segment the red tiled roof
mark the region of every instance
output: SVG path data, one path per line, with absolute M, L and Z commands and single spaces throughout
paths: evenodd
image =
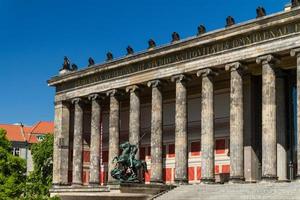
M 33 126 L 29 132 L 26 132 L 26 136 L 28 143 L 36 143 L 38 142 L 37 135 L 53 134 L 54 130 L 54 124 L 53 122 L 49 122 L 41 121 L 39 122 Z
M 31 133 L 36 134 L 40 134 L 44 133 L 45 134 L 49 133 L 53 134 L 54 128 L 54 124 L 53 122 L 49 122 L 41 121 L 39 122 L 35 125 L 32 127 Z
M 7 137 L 9 141 L 19 141 L 23 142 L 27 141 L 29 143 L 37 143 L 38 141 L 37 136 L 40 135 L 49 134 L 47 133 L 53 134 L 54 130 L 54 123 L 52 122 L 38 122 L 37 124 L 32 127 L 27 126 L 23 126 L 19 124 L 17 125 L 4 124 L 0 124 L 0 128 L 4 129 L 7 133 Z
M 26 141 L 25 138 L 26 137 L 24 132 L 26 131 L 24 130 L 30 130 L 30 127 L 24 127 L 23 131 L 21 125 L 2 124 L 1 125 L 0 123 L 0 128 L 6 130 L 6 136 L 9 141 L 15 141 L 24 142 Z
M 32 143 L 30 144 L 35 143 L 39 142 L 38 141 L 37 137 L 35 137 L 37 136 L 29 133 L 27 133 L 26 136 L 28 143 Z

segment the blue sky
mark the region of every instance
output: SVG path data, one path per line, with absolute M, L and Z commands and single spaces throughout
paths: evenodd
M 198 25 L 204 23 L 208 31 L 224 27 L 226 16 L 232 15 L 237 23 L 255 18 L 255 8 L 260 5 L 264 6 L 268 14 L 282 11 L 288 0 L 217 0 L 213 1 L 195 0 L 122 0 L 30 0 L 0 0 L 0 123 L 11 123 L 22 122 L 30 125 L 40 120 L 53 120 L 54 112 L 54 89 L 47 86 L 46 81 L 52 76 L 56 75 L 63 61 L 63 56 L 66 55 L 81 68 L 86 66 L 88 57 L 92 56 L 98 64 L 104 60 L 107 51 L 112 51 L 115 57 L 123 56 L 128 43 L 137 51 L 145 50 L 148 39 L 153 38 L 158 46 L 170 42 L 171 33 L 175 31 L 183 38 L 195 35 Z

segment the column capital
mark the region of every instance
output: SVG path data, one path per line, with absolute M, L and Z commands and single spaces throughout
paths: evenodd
M 91 94 L 88 96 L 88 100 L 93 101 L 97 100 L 100 101 L 104 99 L 105 98 L 103 94 L 93 93 L 95 94 Z
M 297 49 L 292 49 L 290 53 L 290 54 L 293 58 L 295 56 L 299 58 L 300 56 L 300 48 L 295 48 Z
M 183 74 L 177 74 L 179 75 L 175 75 L 171 77 L 171 81 L 174 82 L 185 82 L 185 83 L 189 81 L 190 80 L 192 79 L 188 76 Z
M 217 76 L 218 74 L 216 71 L 210 68 L 205 68 L 207 69 L 202 69 L 198 71 L 196 72 L 198 73 L 196 73 L 198 77 L 202 77 L 213 76 Z
M 136 92 L 137 92 L 141 90 L 141 87 L 137 85 L 133 85 L 126 87 L 126 92 L 131 92 L 129 93 Z
M 117 89 L 113 89 L 108 91 L 107 90 L 106 95 L 112 97 L 113 96 L 117 96 L 121 95 L 121 91 Z
M 161 80 L 153 80 L 151 81 L 150 81 L 147 83 L 148 87 L 157 88 L 155 87 L 160 87 L 162 84 Z
M 261 56 L 256 58 L 256 63 L 259 64 L 278 64 L 280 62 L 279 58 L 278 58 L 275 56 L 271 54 L 269 54 L 267 55 Z
M 228 71 L 240 71 L 247 70 L 247 66 L 244 65 L 240 62 L 233 62 L 235 63 L 230 63 L 225 65 L 225 70 Z
M 83 99 L 79 97 L 72 99 L 71 102 L 73 104 L 78 104 L 83 103 Z

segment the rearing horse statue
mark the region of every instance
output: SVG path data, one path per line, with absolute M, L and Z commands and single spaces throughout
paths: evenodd
M 122 151 L 121 155 L 114 158 L 112 162 L 115 162 L 116 164 L 115 168 L 111 171 L 111 176 L 121 182 L 142 182 L 139 177 L 138 175 L 139 171 L 147 172 L 147 166 L 145 161 L 138 160 L 135 158 L 136 152 L 137 154 L 138 149 L 136 145 L 132 145 L 128 142 L 126 142 L 120 145 L 120 149 L 122 149 Z

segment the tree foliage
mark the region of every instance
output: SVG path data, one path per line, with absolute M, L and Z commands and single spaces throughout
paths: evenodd
M 12 149 L 11 143 L 7 140 L 6 135 L 6 131 L 2 129 L 0 129 L 0 199 L 6 200 L 10 199 L 14 199 L 21 196 L 24 191 L 24 186 L 26 178 L 26 165 L 25 160 L 22 159 L 11 154 L 11 147 Z
M 49 198 L 49 190 L 51 186 L 52 181 L 53 139 L 53 135 L 48 134 L 42 142 L 32 145 L 31 148 L 34 165 L 34 171 L 30 173 L 30 175 L 26 178 L 26 161 L 19 157 L 13 156 L 11 152 L 12 148 L 11 142 L 7 140 L 6 135 L 6 131 L 0 128 L 0 199 L 7 200 L 14 199 L 33 200 L 37 200 L 60 199 L 58 198 Z
M 49 134 L 48 133 L 42 142 L 35 144 L 34 143 L 31 147 L 31 151 L 33 159 L 34 165 L 34 169 L 32 173 L 28 176 L 26 186 L 26 191 L 25 195 L 26 199 L 49 199 L 49 190 L 51 186 L 52 180 L 53 155 L 53 143 L 54 139 L 53 135 Z

